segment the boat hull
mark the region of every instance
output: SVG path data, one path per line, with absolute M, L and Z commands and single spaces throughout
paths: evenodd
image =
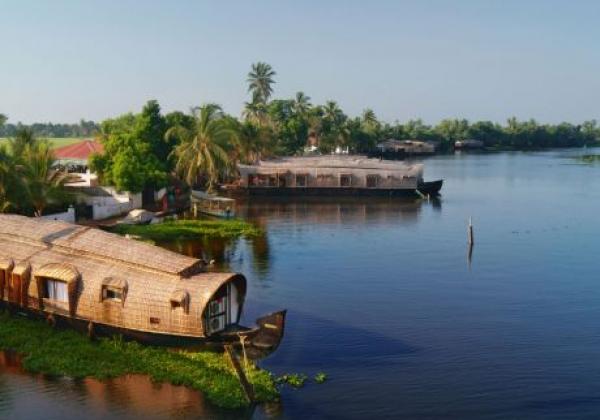
M 257 187 L 245 188 L 241 187 L 234 190 L 228 190 L 229 193 L 234 195 L 267 196 L 320 197 L 415 197 L 420 196 L 415 189 L 394 189 L 372 188 L 352 188 L 334 187 L 330 188 L 324 187 L 294 187 L 296 188 L 267 187 L 261 188 Z M 420 183 L 417 189 L 421 194 L 438 195 L 443 185 L 443 179 L 438 181 L 426 182 Z
M 435 180 L 437 181 L 424 182 L 420 183 L 418 187 L 419 192 L 423 194 L 432 195 L 439 195 L 441 189 L 443 185 L 443 180 Z
M 79 319 L 56 313 L 52 314 L 29 308 L 25 308 L 2 301 L 0 306 L 7 309 L 16 316 L 25 316 L 29 318 L 45 320 L 57 328 L 73 329 L 94 337 L 108 337 L 119 336 L 126 340 L 138 342 L 149 345 L 175 347 L 196 347 L 220 349 L 225 344 L 241 345 L 240 336 L 245 338 L 245 344 L 253 353 L 263 356 L 272 352 L 278 347 L 283 337 L 285 322 L 286 310 L 271 313 L 257 319 L 255 328 L 250 328 L 236 325 L 230 326 L 228 330 L 208 336 L 199 336 L 195 337 L 136 330 L 92 322 L 92 328 L 90 332 L 90 320 Z

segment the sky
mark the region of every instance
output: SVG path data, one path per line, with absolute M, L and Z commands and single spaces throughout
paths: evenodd
M 220 103 L 226 111 L 239 116 L 248 97 L 246 78 L 252 62 L 265 61 L 277 71 L 274 98 L 289 98 L 303 90 L 316 104 L 335 99 L 348 115 L 358 115 L 366 108 L 372 108 L 381 119 L 390 122 L 419 118 L 431 124 L 448 117 L 502 122 L 511 116 L 551 123 L 566 121 L 575 123 L 600 117 L 600 1 L 507 0 L 439 1 L 330 0 L 216 1 L 57 0 L 0 0 L 0 112 L 9 116 L 9 122 L 76 122 L 83 118 L 97 121 L 127 112 L 138 112 L 147 100 L 157 99 L 164 111 L 183 110 L 208 102 Z

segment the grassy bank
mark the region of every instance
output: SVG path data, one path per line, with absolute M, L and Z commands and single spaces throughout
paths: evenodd
M 83 138 L 48 138 L 48 140 L 53 148 L 56 148 L 79 142 L 83 140 Z M 0 144 L 1 146 L 2 142 L 8 140 L 7 138 L 1 138 L 0 136 Z M 41 137 L 39 138 L 43 138 L 45 137 Z
M 53 329 L 44 322 L 0 313 L 0 350 L 13 350 L 24 355 L 23 366 L 26 371 L 54 375 L 64 375 L 77 378 L 90 377 L 102 379 L 129 374 L 147 374 L 155 381 L 187 386 L 202 392 L 213 404 L 226 408 L 239 408 L 248 405 L 237 377 L 224 354 L 209 352 L 188 352 L 148 346 L 116 339 L 101 339 L 91 342 L 86 336 L 75 331 Z M 269 372 L 249 366 L 247 374 L 255 389 L 257 401 L 262 402 L 277 400 L 279 394 L 273 377 Z
M 156 224 L 144 225 L 118 225 L 111 229 L 114 233 L 135 235 L 144 239 L 157 240 L 194 239 L 200 237 L 214 237 L 225 238 L 241 236 L 252 237 L 260 235 L 261 231 L 250 223 L 238 220 L 174 220 Z

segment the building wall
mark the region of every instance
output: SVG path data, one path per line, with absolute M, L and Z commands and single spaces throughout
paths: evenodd
M 142 193 L 119 192 L 113 187 L 102 186 L 97 188 L 99 188 L 110 195 L 94 196 L 81 196 L 80 200 L 87 205 L 92 206 L 94 220 L 100 220 L 128 213 L 129 211 L 142 207 Z
M 42 216 L 41 215 L 41 219 L 62 221 L 75 224 L 75 209 L 71 206 L 70 206 L 67 211 L 62 213 L 58 213 Z

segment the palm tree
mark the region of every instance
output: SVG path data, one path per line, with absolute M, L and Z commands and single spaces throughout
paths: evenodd
M 302 92 L 297 92 L 292 106 L 294 112 L 299 115 L 303 116 L 307 114 L 311 106 L 310 101 L 310 97 L 306 95 Z
M 36 143 L 37 139 L 32 129 L 24 127 L 18 129 L 14 138 L 11 138 L 9 141 L 10 149 L 13 156 L 17 159 L 21 158 L 27 146 L 33 147 Z
M 248 74 L 248 78 L 247 80 L 249 84 L 248 91 L 253 93 L 253 99 L 255 98 L 261 102 L 266 104 L 273 91 L 272 86 L 275 82 L 273 79 L 276 73 L 269 64 L 262 62 L 258 62 L 252 65 L 251 70 Z
M 374 128 L 378 126 L 379 122 L 373 110 L 369 108 L 368 108 L 363 111 L 362 116 L 362 124 L 367 128 Z
M 324 118 L 329 121 L 333 125 L 338 125 L 346 118 L 341 109 L 335 101 L 330 100 L 325 103 L 324 110 Z
M 190 129 L 180 126 L 170 128 L 164 136 L 169 140 L 176 138 L 180 139 L 180 143 L 173 151 L 176 158 L 176 171 L 182 175 L 189 185 L 195 185 L 200 176 L 206 177 L 208 191 L 212 191 L 221 178 L 229 174 L 234 166 L 228 154 L 228 149 L 236 142 L 237 132 L 230 120 L 225 118 L 221 108 L 215 104 L 207 104 L 194 110 L 194 126 Z
M 16 176 L 16 169 L 15 162 L 11 154 L 7 151 L 5 147 L 0 147 L 0 213 L 7 212 L 10 208 L 15 207 L 16 201 L 15 193 L 19 190 L 18 185 L 18 179 Z
M 64 185 L 72 179 L 71 175 L 66 172 L 58 170 L 54 168 L 55 159 L 50 144 L 46 141 L 39 141 L 36 143 L 26 145 L 23 150 L 21 175 L 24 188 L 23 192 L 29 204 L 33 209 L 36 217 L 42 216 L 44 210 L 49 204 L 60 203 L 65 201 L 70 195 L 65 192 Z
M 247 120 L 256 123 L 260 125 L 266 125 L 268 121 L 267 105 L 260 99 L 256 93 L 253 93 L 253 98 L 251 102 L 245 102 L 245 108 L 243 112 L 243 117 Z
M 270 127 L 257 124 L 250 121 L 246 121 L 240 125 L 239 129 L 237 146 L 240 151 L 240 157 L 244 162 L 252 164 L 255 163 L 264 157 L 270 155 L 272 151 L 272 145 L 273 131 Z

